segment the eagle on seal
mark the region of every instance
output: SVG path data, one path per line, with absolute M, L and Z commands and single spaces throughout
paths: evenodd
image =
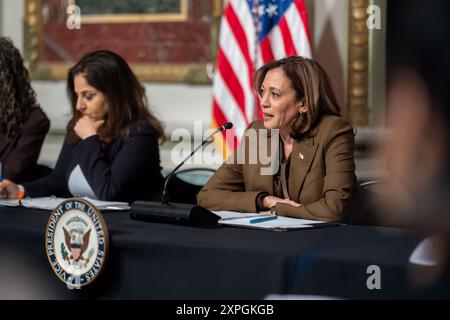
M 63 228 L 65 239 L 66 244 L 72 254 L 69 258 L 71 261 L 72 259 L 76 262 L 81 259 L 81 260 L 85 260 L 83 254 L 89 246 L 89 241 L 91 230 L 90 228 L 85 234 L 81 236 L 80 232 L 70 232 Z

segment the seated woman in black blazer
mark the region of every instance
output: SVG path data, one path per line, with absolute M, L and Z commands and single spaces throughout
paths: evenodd
M 0 192 L 4 198 L 17 199 L 26 196 L 34 197 L 55 195 L 64 197 L 71 196 L 86 196 L 101 200 L 115 200 L 131 202 L 135 200 L 148 200 L 155 194 L 159 193 L 162 187 L 163 178 L 161 174 L 158 141 L 164 137 L 161 123 L 149 111 L 144 89 L 123 58 L 111 51 L 96 51 L 86 55 L 74 66 L 69 70 L 67 86 L 67 90 L 73 111 L 73 116 L 68 125 L 64 144 L 52 174 L 47 177 L 19 185 L 7 180 L 0 182 Z

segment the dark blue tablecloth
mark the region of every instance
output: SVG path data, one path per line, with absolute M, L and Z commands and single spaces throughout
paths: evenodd
M 420 292 L 415 291 L 410 280 L 411 272 L 414 268 L 407 260 L 421 238 L 411 231 L 399 229 L 362 226 L 344 226 L 281 232 L 275 232 L 228 227 L 220 227 L 207 229 L 131 220 L 128 212 L 103 213 L 110 234 L 111 252 L 106 270 L 95 283 L 80 290 L 69 290 L 54 274 L 47 260 L 44 243 L 44 233 L 50 212 L 20 208 L 0 208 L 0 282 L 0 296 L 16 298 L 69 299 L 79 298 L 164 299 L 261 299 L 270 294 L 283 294 L 321 295 L 342 298 L 407 298 L 420 296 Z M 366 269 L 371 265 L 378 265 L 381 271 L 381 290 L 369 290 L 366 283 L 369 276 Z

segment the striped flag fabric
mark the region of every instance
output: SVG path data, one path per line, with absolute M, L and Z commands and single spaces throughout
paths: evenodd
M 233 122 L 234 126 L 232 130 L 223 131 L 221 137 L 215 141 L 225 157 L 235 150 L 244 131 L 251 122 L 262 117 L 258 104 L 258 98 L 255 94 L 252 85 L 252 78 L 256 69 L 268 62 L 292 55 L 299 56 L 311 57 L 311 46 L 306 7 L 303 0 L 229 0 L 225 7 L 221 21 L 217 53 L 217 60 L 213 82 L 213 116 L 212 127 L 216 128 L 227 122 Z

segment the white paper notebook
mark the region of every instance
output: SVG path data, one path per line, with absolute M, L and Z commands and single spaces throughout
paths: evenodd
M 20 206 L 19 200 L 11 199 L 1 199 L 0 202 L 0 206 L 15 207 Z
M 0 205 L 7 206 L 21 206 L 29 208 L 41 209 L 46 210 L 54 210 L 62 201 L 66 200 L 65 198 L 55 197 L 38 197 L 34 198 L 27 198 L 20 201 L 16 200 L 0 200 Z M 126 202 L 108 201 L 104 201 L 92 199 L 88 197 L 84 197 L 80 199 L 87 200 L 95 206 L 100 210 L 129 210 L 130 206 Z
M 229 211 L 212 211 L 221 217 L 218 224 L 224 225 L 240 227 L 281 231 L 292 229 L 300 229 L 311 228 L 324 225 L 341 225 L 336 223 L 328 223 L 323 221 L 303 219 L 278 216 L 274 219 L 267 221 L 256 223 L 252 223 L 255 219 L 267 217 L 274 217 L 267 213 L 245 213 Z
M 256 213 L 246 213 L 231 211 L 213 211 L 213 213 L 221 217 L 221 220 L 226 220 L 237 219 L 239 218 L 260 216 L 260 214 Z

